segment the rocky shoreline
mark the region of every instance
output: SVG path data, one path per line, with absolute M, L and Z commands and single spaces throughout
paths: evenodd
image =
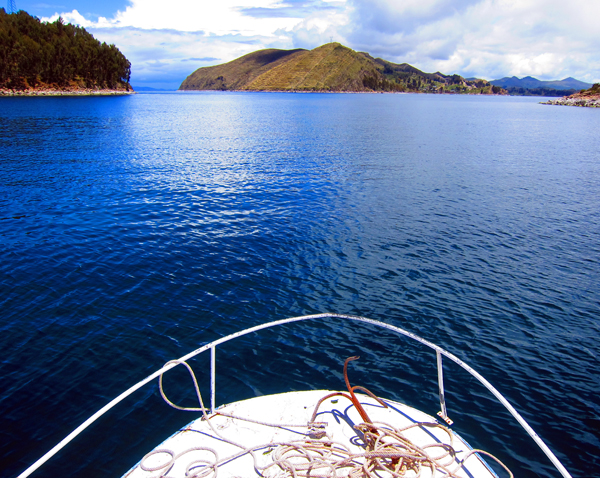
M 545 102 L 541 102 L 541 104 L 587 107 L 600 107 L 600 83 L 598 83 L 593 85 L 590 89 L 582 91 L 566 97 L 554 100 L 550 100 Z
M 554 100 L 549 100 L 545 102 L 541 102 L 540 104 L 551 105 L 563 105 L 567 106 L 590 107 L 600 107 L 600 96 L 596 97 L 567 97 Z
M 119 96 L 135 94 L 135 91 L 122 89 L 97 89 L 75 88 L 54 89 L 50 88 L 30 89 L 18 90 L 20 89 L 14 89 L 0 88 L 0 96 L 16 97 L 24 96 L 28 97 L 71 96 Z

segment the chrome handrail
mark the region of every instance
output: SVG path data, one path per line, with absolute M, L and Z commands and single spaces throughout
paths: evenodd
M 335 318 L 365 323 L 384 328 L 408 337 L 419 342 L 436 351 L 438 371 L 438 381 L 441 410 L 439 414 L 444 420 L 448 421 L 445 404 L 443 384 L 442 365 L 442 355 L 453 361 L 473 376 L 493 394 L 520 424 L 550 460 L 564 478 L 573 478 L 554 454 L 525 420 L 498 390 L 493 387 L 486 379 L 459 358 L 442 348 L 406 330 L 389 324 L 364 317 L 329 313 L 318 314 L 295 317 L 269 322 L 228 335 L 203 346 L 166 365 L 133 386 L 121 394 L 95 413 L 43 456 L 16 478 L 27 478 L 90 425 L 105 413 L 130 395 L 167 371 L 207 350 L 211 349 L 211 412 L 215 411 L 216 346 L 245 335 L 265 329 L 290 323 L 308 320 Z

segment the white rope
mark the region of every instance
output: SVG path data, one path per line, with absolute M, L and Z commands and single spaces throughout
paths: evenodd
M 262 477 L 270 468 L 280 469 L 277 478 L 291 477 L 296 478 L 380 478 L 385 475 L 394 478 L 404 478 L 408 472 L 416 478 L 420 478 L 422 469 L 429 468 L 433 477 L 438 470 L 444 477 L 453 478 L 464 467 L 467 459 L 478 453 L 491 457 L 503 467 L 512 478 L 512 473 L 502 462 L 489 453 L 478 450 L 471 450 L 459 461 L 457 457 L 458 452 L 454 447 L 454 434 L 446 427 L 436 422 L 416 422 L 399 429 L 385 423 L 361 423 L 354 427 L 362 436 L 364 451 L 357 453 L 350 450 L 345 444 L 334 441 L 325 433 L 326 422 L 301 424 L 284 424 L 270 423 L 221 412 L 208 416 L 202 398 L 194 372 L 186 362 L 175 360 L 176 365 L 184 365 L 192 377 L 200 408 L 187 408 L 187 410 L 200 410 L 216 439 L 240 448 L 239 452 L 225 458 L 219 459 L 217 452 L 207 447 L 191 447 L 178 454 L 166 448 L 157 449 L 144 457 L 138 466 L 145 471 L 160 471 L 156 478 L 166 477 L 178 458 L 195 451 L 210 451 L 214 459 L 196 459 L 186 465 L 186 478 L 216 478 L 220 466 L 248 454 L 252 457 L 255 471 Z M 218 415 L 234 420 L 241 420 L 273 428 L 293 427 L 310 429 L 303 440 L 263 444 L 247 447 L 226 437 L 213 426 L 212 421 Z M 438 442 L 418 447 L 403 434 L 415 428 L 436 428 L 447 433 L 449 443 Z M 161 452 L 171 456 L 170 460 L 161 465 L 149 466 L 144 462 Z M 260 466 L 255 452 L 265 449 L 273 450 L 271 463 Z M 164 393 L 161 374 L 159 382 L 160 392 L 167 403 L 176 409 L 185 410 L 171 402 Z M 314 435 L 315 427 L 323 430 L 316 440 Z M 314 417 L 323 399 L 317 402 Z
M 155 450 L 144 457 L 139 466 L 145 471 L 156 471 L 160 472 L 155 478 L 166 477 L 178 458 L 195 451 L 210 451 L 214 457 L 213 461 L 206 459 L 196 459 L 186 465 L 186 477 L 204 478 L 217 476 L 219 467 L 249 453 L 253 457 L 255 471 L 264 478 L 268 469 L 275 467 L 279 469 L 278 478 L 288 477 L 299 478 L 332 478 L 343 477 L 380 478 L 386 476 L 401 478 L 407 475 L 419 477 L 423 468 L 430 468 L 433 477 L 439 471 L 443 477 L 453 478 L 465 466 L 468 459 L 477 454 L 484 454 L 492 458 L 502 466 L 512 478 L 513 474 L 502 462 L 492 455 L 482 450 L 471 450 L 459 461 L 454 459 L 457 452 L 452 446 L 445 444 L 433 444 L 421 448 L 413 444 L 398 430 L 391 427 L 382 427 L 369 424 L 359 424 L 356 429 L 369 428 L 371 434 L 377 436 L 372 445 L 367 445 L 365 451 L 359 453 L 353 452 L 344 444 L 330 440 L 315 440 L 309 439 L 285 442 L 267 443 L 245 448 L 239 452 L 227 457 L 219 459 L 217 452 L 207 447 L 191 447 L 178 454 L 168 449 L 163 448 Z M 255 453 L 265 448 L 272 449 L 272 462 L 259 467 Z M 158 466 L 150 466 L 144 463 L 151 457 L 163 453 L 170 455 L 170 460 Z M 427 452 L 427 448 L 440 448 L 444 450 L 443 455 L 434 457 Z M 415 423 L 414 428 L 424 425 L 431 427 L 431 423 Z M 231 443 L 221 433 L 216 438 Z M 441 460 L 449 457 L 451 461 L 443 464 Z M 456 463 L 454 469 L 450 468 L 451 463 Z M 441 424 L 438 428 L 445 429 Z

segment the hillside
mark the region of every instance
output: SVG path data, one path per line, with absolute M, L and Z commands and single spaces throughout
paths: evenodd
M 506 94 L 503 89 L 492 85 L 486 81 L 477 79 L 466 80 L 458 75 L 427 74 L 407 64 L 396 64 L 380 59 L 375 59 L 368 54 L 352 50 L 338 43 L 328 43 L 312 50 L 281 50 L 271 49 L 254 52 L 222 65 L 200 68 L 187 77 L 181 85 L 179 90 L 222 90 L 267 91 L 372 92 L 378 91 L 489 94 Z
M 23 11 L 9 15 L 0 7 L 0 89 L 5 94 L 9 91 L 59 91 L 106 90 L 130 90 L 130 63 L 115 46 L 101 43 L 83 28 L 64 23 L 61 18 L 52 23 L 45 23 Z

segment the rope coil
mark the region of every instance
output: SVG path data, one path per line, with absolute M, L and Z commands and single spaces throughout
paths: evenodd
M 187 454 L 198 452 L 212 454 L 212 458 L 196 458 L 186 464 L 185 478 L 217 478 L 219 467 L 245 455 L 251 456 L 257 474 L 266 478 L 383 478 L 421 477 L 423 471 L 428 469 L 433 477 L 456 478 L 468 459 L 477 454 L 483 454 L 495 460 L 513 478 L 511 471 L 497 458 L 483 450 L 470 450 L 459 460 L 457 455 L 464 452 L 454 448 L 454 434 L 446 427 L 436 422 L 416 422 L 402 428 L 397 428 L 385 423 L 367 421 L 353 426 L 363 443 L 362 452 L 354 452 L 347 446 L 330 438 L 326 430 L 327 422 L 314 422 L 319 407 L 325 399 L 337 395 L 347 397 L 355 406 L 358 401 L 354 393 L 354 389 L 364 390 L 387 408 L 384 402 L 362 387 L 351 387 L 347 383 L 351 396 L 338 392 L 326 396 L 318 401 L 311 419 L 307 424 L 292 424 L 270 423 L 220 412 L 209 416 L 203 402 L 196 377 L 191 367 L 185 361 L 171 361 L 186 367 L 192 379 L 200 408 L 186 408 L 176 405 L 167 398 L 163 389 L 162 373 L 159 380 L 160 393 L 168 405 L 179 410 L 201 411 L 204 420 L 210 428 L 216 439 L 239 448 L 238 452 L 222 459 L 213 448 L 197 446 L 189 448 L 177 454 L 169 449 L 163 448 L 152 451 L 143 458 L 139 466 L 145 472 L 160 472 L 154 478 L 169 478 L 168 474 L 173 468 L 177 460 Z M 211 421 L 219 415 L 234 420 L 241 420 L 268 427 L 285 428 L 307 428 L 302 440 L 262 444 L 248 447 L 232 440 L 217 430 Z M 448 437 L 448 443 L 437 442 L 419 447 L 403 434 L 415 428 L 442 430 Z M 166 454 L 171 457 L 167 462 L 150 466 L 147 462 L 158 454 Z M 265 450 L 261 455 L 271 454 L 271 463 L 260 465 L 260 457 L 256 453 Z M 359 409 L 359 413 L 365 418 L 366 413 Z

